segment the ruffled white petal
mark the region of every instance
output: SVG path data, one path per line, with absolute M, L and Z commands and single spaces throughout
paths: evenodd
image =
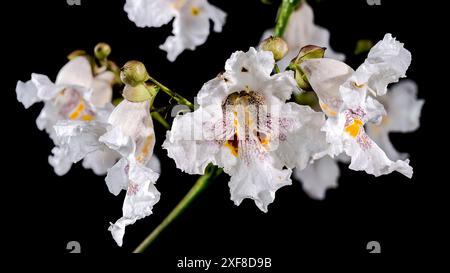
M 215 124 L 222 121 L 221 112 L 220 107 L 215 109 L 211 108 L 200 108 L 192 113 L 188 113 L 183 115 L 179 115 L 174 119 L 171 130 L 167 132 L 167 135 L 162 147 L 167 150 L 169 157 L 175 160 L 177 168 L 189 174 L 203 174 L 208 164 L 212 162 L 217 162 L 216 156 L 220 149 L 217 139 L 212 138 L 208 139 L 207 133 L 203 133 L 208 126 L 213 131 L 213 127 L 206 124 Z
M 53 103 L 49 102 L 51 103 L 45 103 L 43 108 L 40 113 L 36 121 L 37 127 L 41 130 L 45 130 L 49 136 L 54 142 L 55 140 L 55 131 L 53 127 L 58 121 L 59 120 L 61 120 L 61 116 L 59 115 L 58 110 Z
M 403 47 L 403 43 L 398 42 L 391 34 L 386 34 L 383 39 L 374 46 L 370 51 L 366 60 L 356 71 L 354 76 L 354 80 L 358 85 L 366 84 L 375 91 L 379 95 L 383 95 L 387 93 L 387 84 L 396 82 L 401 78 L 406 76 L 406 72 L 411 62 L 411 53 Z
M 82 165 L 85 169 L 90 169 L 97 175 L 105 175 L 110 168 L 114 165 L 119 157 L 118 153 L 112 150 L 106 149 L 101 149 L 92 152 L 86 155 L 83 160 Z
M 327 120 L 323 129 L 327 135 L 327 142 L 331 144 L 330 153 L 331 156 L 338 155 L 342 152 L 344 152 L 351 157 L 351 163 L 349 168 L 353 170 L 363 170 L 369 174 L 377 176 L 388 174 L 394 171 L 397 171 L 410 178 L 413 172 L 408 160 L 402 161 L 403 160 L 391 161 L 375 142 L 366 134 L 363 127 L 352 128 L 353 134 L 349 133 L 348 126 L 345 124 L 349 122 L 347 115 L 349 113 L 346 111 L 339 114 L 338 118 L 331 118 Z
M 23 104 L 25 108 L 28 108 L 35 103 L 42 100 L 38 97 L 37 92 L 38 92 L 32 80 L 30 80 L 26 82 L 18 81 L 16 86 L 16 90 L 17 100 Z
M 160 194 L 154 185 L 154 181 L 147 178 L 152 176 L 150 168 L 145 171 L 139 168 L 137 169 L 130 163 L 130 177 L 144 178 L 146 179 L 138 179 L 134 181 L 130 181 L 128 184 L 127 194 L 126 194 L 122 210 L 123 216 L 114 223 L 109 228 L 116 243 L 120 246 L 122 245 L 126 226 L 133 224 L 138 220 L 148 216 L 152 213 L 153 206 L 160 200 Z M 144 171 L 144 174 L 140 173 Z
M 232 54 L 230 58 L 226 61 L 225 68 L 226 72 L 221 76 L 228 82 L 230 92 L 228 93 L 244 90 L 254 90 L 262 92 L 268 100 L 277 99 L 282 103 L 291 97 L 293 91 L 298 90 L 291 71 L 283 72 L 272 76 L 270 75 L 273 69 L 275 63 L 272 53 L 267 51 L 258 51 L 252 47 L 246 52 L 238 51 Z
M 53 155 L 49 157 L 50 164 L 54 167 L 55 171 L 58 175 L 63 175 L 69 171 L 72 164 L 84 159 L 83 166 L 88 169 L 89 168 L 99 175 L 105 174 L 107 170 L 113 166 L 118 158 L 118 154 L 114 151 L 109 150 L 98 140 L 100 136 L 106 132 L 107 124 L 95 121 L 89 122 L 60 120 L 54 127 L 54 141 L 56 146 L 52 151 Z
M 256 160 L 248 165 L 243 164 L 239 164 L 236 171 L 232 173 L 229 183 L 231 199 L 236 205 L 240 205 L 243 199 L 248 198 L 252 199 L 260 210 L 267 213 L 267 206 L 275 200 L 275 192 L 281 187 L 292 184 L 290 177 L 292 172 L 291 169 L 282 169 L 277 166 L 276 162 L 270 162 L 275 160 L 274 158 L 268 157 L 263 160 Z
M 105 133 L 108 125 L 101 122 L 91 121 L 92 122 L 74 121 L 59 121 L 54 127 L 56 132 L 57 138 L 56 144 L 64 148 L 67 152 L 65 156 L 69 160 L 75 163 L 83 159 L 86 155 L 95 151 L 103 149 L 104 145 L 99 141 L 99 137 Z
M 226 74 L 224 73 L 213 79 L 205 83 L 200 90 L 197 95 L 197 102 L 199 106 L 218 105 L 222 104 L 224 100 L 229 94 L 230 91 L 229 86 L 230 84 L 228 83 L 229 79 L 226 78 Z
M 163 25 L 168 23 L 177 14 L 177 10 L 174 8 L 173 3 L 175 1 L 165 0 L 126 0 L 126 5 L 125 3 L 124 10 L 128 13 L 128 18 L 132 21 L 139 27 L 159 27 Z
M 114 74 L 110 71 L 106 71 L 96 76 L 92 82 L 91 87 L 91 93 L 87 94 L 88 98 L 87 100 L 95 106 L 100 107 L 104 107 L 106 104 L 111 103 L 112 97 L 112 83 L 114 79 Z
M 328 156 L 326 156 L 315 161 L 302 170 L 297 167 L 294 171 L 294 175 L 297 180 L 300 180 L 301 183 L 305 192 L 312 198 L 320 200 L 324 199 L 327 190 L 332 188 L 336 188 L 340 172 L 336 161 Z
M 86 88 L 91 86 L 93 79 L 92 69 L 90 64 L 86 57 L 82 56 L 75 58 L 70 61 L 63 66 L 60 70 L 56 78 L 55 85 L 77 86 L 84 87 Z
M 66 157 L 68 151 L 63 148 L 57 146 L 52 149 L 52 155 L 49 156 L 48 160 L 50 165 L 54 168 L 54 172 L 58 175 L 61 176 L 66 174 L 70 169 L 73 163 L 71 160 Z
M 324 113 L 316 112 L 307 106 L 302 106 L 295 103 L 288 103 L 282 106 L 281 117 L 282 123 L 280 127 L 280 133 L 281 137 L 276 152 L 277 156 L 282 159 L 289 168 L 296 168 L 301 170 L 314 160 L 316 155 L 323 153 L 328 149 L 325 133 L 320 130 L 325 123 L 325 118 Z
M 267 51 L 258 51 L 251 46 L 247 52 L 239 51 L 234 52 L 225 63 L 226 77 L 231 83 L 230 89 L 237 90 L 247 90 L 249 86 L 255 89 L 261 85 L 261 82 L 265 82 L 269 79 L 275 63 L 272 53 Z
M 318 96 L 320 101 L 320 105 L 325 114 L 331 117 L 336 116 L 339 111 L 343 103 L 341 95 L 339 91 L 341 85 L 347 81 L 353 74 L 354 70 L 345 63 L 331 59 L 324 58 L 322 59 L 313 59 L 304 61 L 301 65 L 301 67 L 307 76 L 311 86 Z
M 123 190 L 126 190 L 128 186 L 129 181 L 127 169 L 128 165 L 128 161 L 126 158 L 122 158 L 108 170 L 106 178 L 105 177 L 106 184 L 109 190 L 112 194 L 117 195 Z
M 35 86 L 37 90 L 37 96 L 42 100 L 50 100 L 52 99 L 59 93 L 63 90 L 65 86 L 61 85 L 57 85 L 52 82 L 51 81 L 47 76 L 41 74 L 37 74 L 33 73 L 31 79 L 32 77 L 32 81 Z
M 271 100 L 270 104 L 271 103 L 275 104 L 277 103 L 284 102 L 290 98 L 293 92 L 299 92 L 298 86 L 295 80 L 293 71 L 287 71 L 278 73 L 270 77 L 270 79 L 264 83 L 264 86 L 260 90 L 265 96 L 267 100 Z
M 232 93 L 242 91 L 258 91 L 262 93 L 270 103 L 279 103 L 288 100 L 291 96 L 293 91 L 298 91 L 297 85 L 294 79 L 291 70 L 273 75 L 271 73 L 275 63 L 271 52 L 263 51 L 258 51 L 252 47 L 247 52 L 239 51 L 233 53 L 230 58 L 226 61 L 224 73 L 204 84 L 197 97 L 200 106 L 217 105 L 222 104 L 226 97 Z

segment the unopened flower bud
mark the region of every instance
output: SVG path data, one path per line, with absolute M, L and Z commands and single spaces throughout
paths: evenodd
M 295 73 L 295 79 L 297 83 L 300 88 L 306 91 L 313 91 L 309 83 L 306 75 L 302 69 L 300 65 L 307 60 L 314 59 L 323 58 L 325 53 L 325 48 L 312 45 L 308 45 L 300 49 L 299 53 L 298 53 L 297 57 L 292 60 L 288 67 L 289 70 L 293 70 Z
M 143 83 L 149 79 L 149 77 L 144 64 L 138 61 L 128 61 L 122 68 L 121 70 L 120 77 L 123 83 L 127 84 L 125 85 L 136 86 L 140 84 Z
M 319 58 L 323 58 L 325 53 L 326 48 L 313 45 L 308 45 L 301 48 L 297 56 L 294 60 L 290 61 L 293 62 L 298 65 L 302 62 L 306 60 Z
M 111 47 L 106 43 L 99 43 L 95 46 L 94 51 L 94 53 L 95 57 L 99 60 L 103 60 L 107 58 L 110 55 L 111 51 Z
M 271 51 L 273 54 L 275 61 L 279 61 L 280 60 L 287 54 L 288 50 L 288 46 L 287 44 L 282 38 L 278 37 L 272 37 L 272 36 L 262 41 L 260 45 L 260 49 L 266 51 Z

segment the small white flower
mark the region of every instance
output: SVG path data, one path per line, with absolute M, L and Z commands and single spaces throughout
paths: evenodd
M 153 155 L 153 150 L 155 143 L 155 136 L 152 119 L 149 112 L 149 101 L 139 102 L 131 102 L 124 100 L 114 109 L 109 118 L 106 132 L 98 140 L 111 149 L 120 153 L 121 159 L 109 170 L 105 180 L 111 193 L 118 195 L 121 190 L 126 190 L 126 195 L 123 206 L 123 216 L 113 224 L 109 228 L 115 241 L 121 247 L 126 226 L 134 223 L 138 220 L 150 215 L 152 212 L 153 205 L 159 201 L 160 194 L 154 185 L 159 176 L 159 162 Z
M 110 103 L 112 95 L 112 83 L 114 76 L 112 72 L 106 71 L 94 77 L 90 63 L 85 57 L 77 57 L 66 64 L 58 73 L 55 83 L 51 82 L 47 76 L 39 74 L 32 74 L 32 79 L 24 83 L 19 81 L 16 87 L 17 99 L 27 108 L 37 102 L 44 102 L 44 107 L 37 120 L 37 125 L 40 130 L 45 130 L 53 141 L 56 146 L 52 151 L 53 155 L 49 157 L 49 162 L 54 168 L 55 172 L 59 175 L 63 175 L 69 171 L 73 162 L 68 159 L 67 151 L 59 146 L 59 140 L 55 133 L 54 127 L 58 122 L 67 120 L 78 121 L 104 120 L 108 115 L 112 108 Z M 110 161 L 108 155 L 92 154 L 84 166 L 92 168 L 95 173 L 104 173 L 109 166 L 106 164 L 102 167 L 100 163 Z M 98 164 L 94 163 L 98 155 L 103 160 Z
M 366 125 L 367 133 L 386 153 L 388 157 L 392 160 L 404 159 L 408 157 L 408 154 L 400 153 L 396 150 L 390 141 L 389 136 L 389 132 L 398 133 L 406 133 L 416 131 L 420 125 L 420 116 L 422 107 L 424 103 L 424 99 L 417 99 L 417 87 L 416 83 L 410 80 L 403 80 L 389 89 L 386 95 L 378 98 L 386 110 L 387 114 L 382 120 L 380 124 L 376 124 L 370 123 Z
M 270 75 L 275 63 L 271 52 L 258 51 L 251 47 L 248 52 L 237 51 L 227 60 L 224 73 L 206 83 L 198 94 L 199 108 L 193 112 L 177 116 L 174 120 L 171 131 L 167 132 L 167 137 L 163 145 L 170 157 L 174 159 L 178 168 L 190 174 L 203 174 L 207 165 L 211 163 L 223 168 L 225 172 L 231 176 L 229 184 L 232 199 L 237 206 L 245 198 L 251 198 L 262 211 L 267 211 L 267 207 L 274 199 L 276 190 L 283 186 L 291 184 L 291 169 L 295 167 L 302 169 L 311 161 L 312 155 L 326 149 L 325 134 L 319 130 L 325 121 L 324 115 L 314 111 L 307 106 L 285 102 L 297 88 L 292 71 Z
M 364 125 L 369 122 L 379 123 L 386 113 L 382 104 L 368 94 L 381 95 L 386 93 L 387 84 L 398 81 L 399 77 L 404 77 L 411 60 L 411 54 L 389 34 L 386 34 L 383 40 L 372 48 L 366 61 L 355 71 L 342 62 L 330 59 L 315 59 L 304 61 L 301 65 L 312 87 L 317 94 L 323 111 L 327 114 L 328 118 L 323 129 L 327 135 L 327 141 L 330 145 L 328 154 L 333 157 L 339 155 L 344 152 L 351 157 L 350 169 L 357 170 L 364 170 L 368 173 L 377 176 L 397 171 L 408 177 L 412 177 L 412 169 L 409 165 L 409 160 L 401 160 L 391 161 L 384 152 L 365 132 Z M 315 156 L 320 157 L 323 153 Z
M 194 50 L 196 47 L 205 43 L 210 31 L 210 25 L 209 21 L 212 20 L 214 24 L 213 30 L 220 33 L 225 22 L 226 14 L 221 10 L 211 5 L 205 0 L 127 0 L 124 8 L 127 13 L 130 20 L 140 27 L 159 27 L 170 22 L 175 17 L 173 24 L 173 36 L 168 37 L 164 44 L 159 47 L 167 52 L 167 57 L 170 61 L 174 61 L 180 53 L 187 49 Z
M 289 52 L 283 59 L 278 62 L 278 64 L 281 69 L 285 69 L 289 64 L 292 59 L 296 57 L 302 47 L 309 45 L 315 45 L 327 48 L 326 53 L 326 57 L 339 60 L 344 60 L 346 55 L 333 51 L 330 45 L 330 34 L 328 30 L 324 28 L 314 24 L 314 14 L 312 9 L 305 0 L 300 7 L 292 13 L 289 19 L 283 38 L 287 43 L 289 48 Z M 273 35 L 273 29 L 268 29 L 263 35 L 262 40 Z

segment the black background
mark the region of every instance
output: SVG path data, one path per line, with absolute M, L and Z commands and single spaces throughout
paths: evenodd
M 120 217 L 124 193 L 116 197 L 109 193 L 103 179 L 77 165 L 63 178 L 55 175 L 47 159 L 53 145 L 47 135 L 36 128 L 35 121 L 43 105 L 35 105 L 26 111 L 16 99 L 14 90 L 17 80 L 28 81 L 32 72 L 47 74 L 53 81 L 58 71 L 67 61 L 66 55 L 77 48 L 91 51 L 97 42 L 104 41 L 112 46 L 111 59 L 122 65 L 128 60 L 136 59 L 145 63 L 150 74 L 173 89 L 192 99 L 204 83 L 222 71 L 226 59 L 236 50 L 245 50 L 257 44 L 264 30 L 273 27 L 278 3 L 265 5 L 256 0 L 226 1 L 209 1 L 229 13 L 222 33 L 212 33 L 205 44 L 195 50 L 183 52 L 173 64 L 158 47 L 171 32 L 171 24 L 158 28 L 138 28 L 128 19 L 123 7 L 125 1 L 81 0 L 81 6 L 69 6 L 64 0 L 55 1 L 9 1 L 2 4 L 4 12 L 13 16 L 2 18 L 4 67 L 2 111 L 5 162 L 2 166 L 4 224 L 12 230 L 7 233 L 8 244 L 7 251 L 50 253 L 67 253 L 66 243 L 73 240 L 79 241 L 84 254 L 130 253 L 171 210 L 195 182 L 196 177 L 182 174 L 159 146 L 154 150 L 162 163 L 162 174 L 157 183 L 161 198 L 152 215 L 127 228 L 123 248 L 118 248 L 107 229 L 109 224 Z M 381 242 L 382 254 L 394 256 L 438 252 L 444 241 L 440 220 L 444 220 L 442 188 L 447 179 L 439 175 L 435 154 L 444 153 L 445 144 L 439 145 L 439 132 L 443 132 L 439 116 L 443 114 L 436 102 L 446 90 L 432 86 L 438 82 L 430 73 L 437 69 L 429 61 L 438 55 L 436 47 L 442 36 L 432 35 L 444 25 L 430 25 L 431 10 L 437 10 L 432 1 L 415 4 L 410 1 L 381 1 L 381 6 L 369 6 L 365 0 L 343 1 L 324 0 L 319 2 L 309 1 L 315 11 L 316 23 L 331 30 L 331 44 L 334 49 L 347 55 L 347 63 L 356 68 L 366 57 L 352 55 L 357 40 L 365 38 L 378 41 L 389 31 L 412 52 L 413 61 L 407 75 L 419 84 L 419 97 L 425 99 L 420 129 L 413 133 L 391 135 L 395 146 L 401 152 L 409 152 L 415 175 L 411 181 L 397 173 L 376 178 L 361 172 L 354 172 L 342 165 L 338 189 L 329 190 L 325 201 L 316 201 L 307 197 L 298 181 L 277 191 L 275 200 L 267 214 L 260 212 L 251 200 L 246 200 L 237 208 L 230 200 L 227 175 L 222 175 L 162 234 L 147 251 L 149 264 L 175 268 L 177 258 L 252 257 L 271 257 L 274 268 L 285 266 L 298 266 L 307 253 L 318 257 L 342 255 L 369 256 L 366 246 L 368 241 L 375 240 Z M 165 133 L 161 126 L 156 125 L 157 145 L 162 144 Z M 163 105 L 167 98 L 161 93 L 156 102 Z

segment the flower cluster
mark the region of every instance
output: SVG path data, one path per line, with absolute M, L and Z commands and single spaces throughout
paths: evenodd
M 398 152 L 388 138 L 390 132 L 412 132 L 418 128 L 423 100 L 417 99 L 417 86 L 412 80 L 404 80 L 392 86 L 387 86 L 404 78 L 411 61 L 411 53 L 389 33 L 371 49 L 365 61 L 355 70 L 343 62 L 345 55 L 324 48 L 329 46 L 329 31 L 315 25 L 311 7 L 304 1 L 293 14 L 286 28 L 284 39 L 264 34 L 264 40 L 258 48 L 251 47 L 246 51 L 235 51 L 225 63 L 224 71 L 203 85 L 197 95 L 198 104 L 193 112 L 180 113 L 176 115 L 162 145 L 181 171 L 194 175 L 204 175 L 213 164 L 229 175 L 230 198 L 237 206 L 245 199 L 251 199 L 261 211 L 266 212 L 273 201 L 277 190 L 292 183 L 291 177 L 301 181 L 304 189 L 312 198 L 323 199 L 327 189 L 337 186 L 339 174 L 338 160 L 349 165 L 350 169 L 378 176 L 396 171 L 411 179 L 413 172 L 407 154 Z M 83 54 L 75 55 L 59 72 L 54 83 L 46 76 L 33 73 L 29 82 L 18 81 L 16 91 L 18 100 L 27 108 L 37 102 L 44 102 L 44 107 L 37 120 L 38 128 L 47 132 L 55 145 L 49 160 L 57 175 L 63 175 L 69 171 L 73 163 L 83 160 L 83 166 L 105 177 L 106 184 L 111 194 L 118 195 L 122 190 L 126 191 L 121 218 L 111 224 L 109 229 L 118 245 L 122 245 L 126 227 L 151 214 L 154 206 L 161 197 L 155 186 L 160 174 L 160 163 L 153 153 L 156 141 L 151 111 L 155 97 L 162 90 L 178 102 L 193 108 L 191 103 L 151 77 L 142 63 L 135 61 L 126 62 L 119 74 L 123 85 L 121 102 L 113 106 L 113 85 L 117 83 L 119 75 L 107 59 L 111 49 L 102 45 L 94 58 Z M 139 26 L 157 27 L 167 23 L 175 17 L 173 34 L 161 47 L 168 52 L 168 57 L 172 62 L 185 48 L 192 49 L 204 43 L 209 33 L 209 20 L 214 21 L 214 31 L 220 31 L 225 19 L 225 13 L 212 6 L 205 0 L 127 0 L 125 7 L 129 17 Z M 313 103 L 302 103 L 298 99 L 308 92 L 313 94 Z

